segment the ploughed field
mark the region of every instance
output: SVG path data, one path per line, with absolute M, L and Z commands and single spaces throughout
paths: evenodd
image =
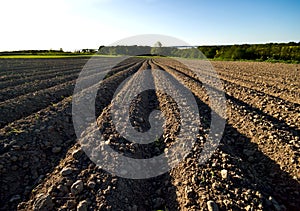
M 102 83 L 98 84 L 98 91 L 95 104 L 97 124 L 106 142 L 116 151 L 124 155 L 139 158 L 149 158 L 160 154 L 173 144 L 180 129 L 180 112 L 173 98 L 161 92 L 149 91 L 136 96 L 131 105 L 130 119 L 133 127 L 141 131 L 149 129 L 148 115 L 154 109 L 160 109 L 166 118 L 162 136 L 146 147 L 126 140 L 117 133 L 110 116 L 111 101 L 118 86 L 130 76 L 148 69 L 162 69 L 177 81 L 192 92 L 197 103 L 200 118 L 199 133 L 190 153 L 174 168 L 162 175 L 148 179 L 126 179 L 110 174 L 93 163 L 78 144 L 72 121 L 72 97 L 77 77 L 88 60 L 87 58 L 70 58 L 66 59 L 0 59 L 0 210 L 160 210 L 216 210 L 216 206 L 220 210 L 300 210 L 300 204 L 300 78 L 300 65 L 275 63 L 243 62 L 211 62 L 223 84 L 226 100 L 226 126 L 220 143 L 213 155 L 203 164 L 198 163 L 209 132 L 210 114 L 211 110 L 209 97 L 200 78 L 180 63 L 170 59 L 156 58 L 130 58 L 113 67 L 109 58 L 105 59 L 101 58 L 101 64 L 90 69 L 82 80 L 92 80 L 101 68 L 111 69 Z M 216 77 L 217 76 L 200 68 L 201 77 Z M 188 64 L 198 69 L 199 60 L 185 60 Z M 155 87 L 161 86 L 159 78 L 153 78 Z M 91 87 L 85 87 L 84 91 L 88 91 Z

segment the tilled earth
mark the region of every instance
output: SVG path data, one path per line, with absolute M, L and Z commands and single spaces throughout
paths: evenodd
M 163 134 L 152 143 L 145 145 L 130 142 L 120 135 L 111 118 L 112 100 L 120 84 L 130 77 L 150 69 L 155 87 L 160 88 L 162 79 L 155 76 L 155 69 L 163 70 L 184 87 L 191 91 L 197 103 L 200 120 L 195 143 L 190 152 L 176 167 L 161 175 L 147 179 L 127 179 L 110 174 L 91 161 L 82 148 L 75 134 L 72 119 L 72 97 L 77 77 L 88 59 L 0 59 L 0 188 L 0 210 L 7 210 L 197 210 L 300 210 L 300 88 L 300 65 L 251 62 L 211 62 L 223 85 L 226 99 L 226 122 L 224 134 L 215 134 L 223 137 L 213 155 L 203 164 L 198 161 L 203 159 L 201 152 L 208 141 L 212 108 L 205 87 L 205 80 L 217 77 L 213 72 L 203 68 L 201 61 L 191 60 L 184 60 L 184 65 L 179 61 L 163 58 L 130 58 L 113 67 L 110 58 L 100 60 L 100 64 L 90 68 L 81 80 L 95 81 L 91 87 L 84 87 L 83 93 L 88 93 L 95 85 L 98 90 L 95 103 L 97 128 L 102 134 L 102 141 L 122 155 L 139 159 L 158 156 L 174 144 L 181 129 L 180 111 L 174 98 L 160 91 L 149 90 L 136 96 L 130 106 L 129 117 L 132 127 L 137 131 L 143 132 L 151 128 L 148 119 L 152 110 L 160 110 L 166 118 L 163 127 Z M 109 70 L 103 82 L 99 84 L 96 78 L 99 70 Z M 91 135 L 93 128 L 89 128 L 81 137 L 87 137 Z M 199 71 L 200 75 L 195 75 L 190 69 Z M 217 89 L 210 83 L 210 88 Z

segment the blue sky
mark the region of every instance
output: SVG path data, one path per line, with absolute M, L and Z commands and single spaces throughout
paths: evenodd
M 207 45 L 257 43 L 300 41 L 300 1 L 287 1 L 230 0 L 226 1 L 222 0 L 149 0 L 82 0 L 5 0 L 0 2 L 1 35 L 0 44 L 0 50 L 39 49 L 57 49 L 72 50 L 84 48 L 96 48 L 100 45 L 107 45 L 126 37 L 142 34 L 159 34 L 168 35 L 179 38 L 192 45 Z

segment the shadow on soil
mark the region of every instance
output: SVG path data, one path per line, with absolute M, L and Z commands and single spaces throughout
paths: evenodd
M 242 162 L 238 166 L 243 172 L 245 177 L 251 182 L 249 184 L 242 181 L 238 181 L 232 185 L 241 190 L 245 187 L 260 191 L 264 196 L 264 207 L 269 210 L 275 210 L 279 208 L 274 205 L 268 198 L 271 196 L 276 199 L 279 205 L 284 205 L 289 210 L 298 210 L 300 206 L 300 200 L 299 196 L 300 184 L 295 180 L 286 172 L 280 169 L 280 166 L 274 161 L 260 151 L 257 144 L 252 142 L 250 138 L 241 133 L 231 125 L 227 123 L 224 132 L 219 148 L 223 151 L 231 155 L 232 157 L 239 158 Z M 265 113 L 259 109 L 253 107 L 244 102 L 226 94 L 226 98 L 230 100 L 237 105 L 241 106 L 253 115 L 257 114 L 273 124 L 276 129 L 281 129 L 283 128 L 291 132 L 295 135 L 299 133 L 294 127 L 290 127 L 283 121 L 281 121 Z M 200 109 L 199 112 L 203 117 L 208 115 L 203 111 L 211 109 L 208 106 L 195 96 L 197 102 Z M 221 206 L 221 210 L 225 210 L 225 208 Z M 279 209 L 284 209 L 283 206 Z
M 246 135 L 242 134 L 235 128 L 231 125 L 227 123 L 219 148 L 221 150 L 237 160 L 235 164 L 243 173 L 243 177 L 239 179 L 234 179 L 231 189 L 238 189 L 241 193 L 244 189 L 248 189 L 262 193 L 263 208 L 268 210 L 285 209 L 280 205 L 284 205 L 287 210 L 297 210 L 300 206 L 300 200 L 298 196 L 300 188 L 300 184 L 295 180 L 286 172 L 280 169 L 279 165 L 259 150 L 258 145 L 252 142 Z M 131 208 L 138 207 L 138 210 L 151 210 L 160 209 L 179 210 L 180 208 L 176 194 L 176 187 L 171 185 L 171 176 L 167 172 L 166 174 L 147 180 L 134 180 L 120 179 L 119 183 L 113 197 L 108 198 L 108 202 L 113 208 L 118 209 L 125 204 L 130 204 Z M 297 129 L 289 126 L 283 121 L 277 119 L 258 109 L 251 106 L 244 102 L 226 94 L 227 99 L 231 100 L 235 104 L 245 109 L 252 115 L 258 115 L 273 124 L 276 129 L 283 129 L 291 132 L 296 136 L 299 132 Z M 204 116 L 210 119 L 209 112 L 210 108 L 198 98 L 195 97 L 199 107 L 199 112 L 200 116 Z M 225 210 L 224 205 L 220 205 L 220 210 Z M 232 209 L 238 209 L 241 207 L 232 207 Z M 270 195 L 273 199 L 269 200 Z M 122 203 L 116 203 L 116 200 Z M 234 204 L 236 201 L 233 197 Z M 152 198 L 154 196 L 159 198 Z

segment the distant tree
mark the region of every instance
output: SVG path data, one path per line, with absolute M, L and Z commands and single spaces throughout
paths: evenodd
M 232 54 L 231 58 L 235 60 L 242 59 L 246 59 L 246 53 L 245 49 L 241 48 L 242 47 L 238 47 L 236 48 L 235 48 Z
M 198 49 L 208 58 L 215 58 L 215 57 L 217 53 L 218 48 L 214 46 L 210 47 L 211 46 L 206 46 L 204 47 L 199 47 Z
M 154 47 L 160 47 L 158 48 L 162 47 L 162 43 L 159 41 L 157 41 L 154 45 Z
M 99 51 L 106 46 L 102 45 L 98 48 L 98 52 Z
M 116 55 L 116 48 L 114 47 L 110 47 L 109 50 L 109 54 L 112 55 Z
M 158 55 L 162 55 L 163 54 L 162 43 L 159 41 L 157 41 L 154 45 L 153 49 L 152 47 L 151 50 L 151 54 Z

